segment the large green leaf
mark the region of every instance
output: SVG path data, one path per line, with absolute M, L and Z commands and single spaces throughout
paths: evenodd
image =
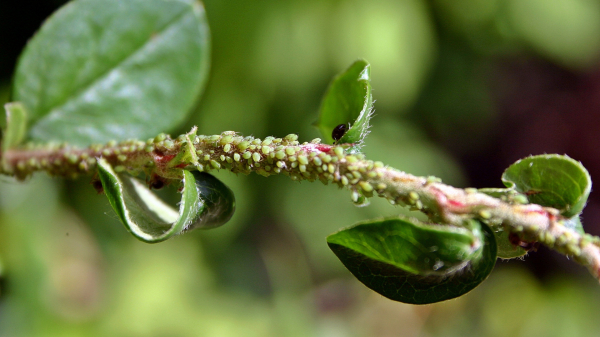
M 183 182 L 182 199 L 179 205 L 179 212 L 166 204 L 153 193 L 141 182 L 125 173 L 117 173 L 105 159 L 99 159 L 99 174 L 102 185 L 111 205 L 127 229 L 136 237 L 145 242 L 153 243 L 163 241 L 181 232 L 197 228 L 207 229 L 217 227 L 227 222 L 233 214 L 235 209 L 235 199 L 232 191 L 220 181 L 208 173 L 194 172 L 183 170 Z
M 397 301 L 415 304 L 426 304 L 450 299 L 462 295 L 476 287 L 490 274 L 496 262 L 496 245 L 492 231 L 485 225 L 474 220 L 469 222 L 464 228 L 426 224 L 410 219 L 391 218 L 383 220 L 367 221 L 331 235 L 327 239 L 329 246 L 347 268 L 365 285 L 384 296 Z
M 372 107 L 372 99 L 370 81 L 370 64 L 363 60 L 359 60 L 354 63 L 345 71 L 336 77 L 331 83 L 323 99 L 320 109 L 319 118 L 316 125 L 319 129 L 324 140 L 328 143 L 354 143 L 357 150 L 368 133 L 369 121 L 371 117 Z M 335 137 L 331 134 L 336 130 Z
M 113 139 L 146 138 L 175 127 L 185 119 L 200 93 L 207 78 L 209 63 L 209 30 L 202 4 L 195 0 L 77 0 L 66 4 L 49 18 L 28 44 L 19 60 L 14 81 L 14 99 L 24 103 L 32 120 L 29 137 L 43 141 L 63 141 L 82 146 Z
M 515 189 L 519 192 L 525 194 L 530 202 L 559 209 L 562 215 L 569 218 L 578 214 L 583 210 L 591 189 L 591 177 L 582 164 L 566 156 L 552 154 L 527 157 L 516 162 L 506 169 L 502 176 L 502 181 L 507 187 Z

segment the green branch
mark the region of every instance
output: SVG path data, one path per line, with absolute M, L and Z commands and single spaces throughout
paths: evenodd
M 319 139 L 299 144 L 297 135 L 292 134 L 282 138 L 269 137 L 262 139 L 241 136 L 232 131 L 210 136 L 196 136 L 196 127 L 190 132 L 173 139 L 167 135 L 161 134 L 145 142 L 134 140 L 80 148 L 63 145 L 27 145 L 6 150 L 2 155 L 3 164 L 0 173 L 23 179 L 37 171 L 47 171 L 50 175 L 68 178 L 95 174 L 98 161 L 102 157 L 119 172 L 125 171 L 135 174 L 141 172 L 165 182 L 182 178 L 182 169 L 203 171 L 226 170 L 236 173 L 256 173 L 264 176 L 283 174 L 294 180 L 320 181 L 325 184 L 332 184 L 349 189 L 355 201 L 374 196 L 384 197 L 393 205 L 402 205 L 424 212 L 435 222 L 460 227 L 469 219 L 478 219 L 497 229 L 502 228 L 510 233 L 517 234 L 523 241 L 537 241 L 563 254 L 571 257 L 588 268 L 596 278 L 600 278 L 600 238 L 578 232 L 565 224 L 570 220 L 562 216 L 559 210 L 534 204 L 522 204 L 523 200 L 504 201 L 479 192 L 474 188 L 459 189 L 441 183 L 439 178 L 414 176 L 385 165 L 381 162 L 369 160 L 362 154 L 349 154 L 347 150 L 352 147 L 347 144 L 335 145 L 322 144 Z

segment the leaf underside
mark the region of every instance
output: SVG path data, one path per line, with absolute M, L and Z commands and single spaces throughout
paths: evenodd
M 160 242 L 180 233 L 194 229 L 209 229 L 221 226 L 230 220 L 235 210 L 235 200 L 233 192 L 219 180 L 211 175 L 203 172 L 182 170 L 183 178 L 182 200 L 179 204 L 179 212 L 166 204 L 140 181 L 126 173 L 116 173 L 110 164 L 104 159 L 99 159 L 99 174 L 102 185 L 111 205 L 125 226 L 134 236 L 142 241 L 150 243 Z
M 111 205 L 125 226 L 134 236 L 142 241 L 150 243 L 161 242 L 182 231 L 203 211 L 204 205 L 196 190 L 194 175 L 188 171 L 184 171 L 182 198 L 179 213 L 161 200 L 145 186 L 141 182 L 125 173 L 116 173 L 106 160 L 100 159 L 98 163 L 99 175 L 104 191 L 108 198 Z

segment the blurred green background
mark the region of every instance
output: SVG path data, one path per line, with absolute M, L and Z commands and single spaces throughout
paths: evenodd
M 325 245 L 325 236 L 360 220 L 407 212 L 376 199 L 369 207 L 355 208 L 347 192 L 317 183 L 295 183 L 284 177 L 238 176 L 222 171 L 218 176 L 235 191 L 238 208 L 230 224 L 211 231 L 196 231 L 156 245 L 143 244 L 130 236 L 115 216 L 104 196 L 96 194 L 87 178 L 67 182 L 38 174 L 24 184 L 0 177 L 0 336 L 528 336 L 598 336 L 600 322 L 595 316 L 600 308 L 600 288 L 585 270 L 566 258 L 542 248 L 522 261 L 498 262 L 496 269 L 483 285 L 459 299 L 427 306 L 413 306 L 392 302 L 372 292 L 355 280 Z M 369 157 L 417 175 L 436 175 L 454 186 L 497 187 L 503 169 L 522 156 L 545 153 L 565 153 L 585 164 L 594 179 L 600 179 L 600 148 L 596 132 L 600 129 L 600 3 L 596 0 L 330 0 L 276 1 L 254 0 L 204 1 L 213 36 L 212 69 L 208 86 L 193 115 L 174 135 L 198 125 L 201 133 L 212 134 L 230 130 L 260 137 L 298 133 L 302 142 L 320 136 L 311 124 L 316 120 L 320 99 L 332 77 L 360 57 L 370 61 L 376 114 L 364 151 Z M 3 0 L 0 6 L 0 103 L 8 101 L 11 76 L 19 52 L 45 18 L 65 1 L 53 0 Z M 594 192 L 582 217 L 587 231 L 600 235 L 600 199 Z

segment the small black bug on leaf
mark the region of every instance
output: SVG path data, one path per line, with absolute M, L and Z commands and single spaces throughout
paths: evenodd
M 332 138 L 336 141 L 340 140 L 349 129 L 349 125 L 345 124 L 340 124 L 334 128 L 332 132 Z

